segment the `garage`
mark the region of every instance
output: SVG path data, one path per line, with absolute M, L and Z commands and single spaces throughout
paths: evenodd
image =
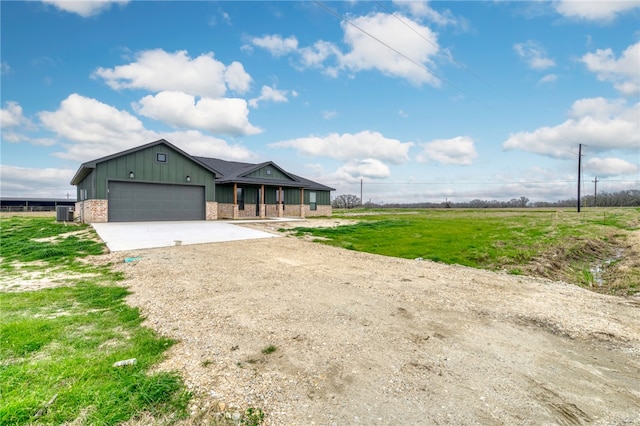
M 108 222 L 162 221 L 191 220 L 205 220 L 205 186 L 117 181 L 109 181 L 108 186 Z

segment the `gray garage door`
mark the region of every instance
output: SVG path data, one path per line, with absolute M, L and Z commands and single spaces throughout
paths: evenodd
M 108 221 L 113 222 L 156 221 L 189 220 L 205 220 L 205 204 L 204 187 L 199 186 L 176 185 L 126 182 L 109 182 L 108 201 Z

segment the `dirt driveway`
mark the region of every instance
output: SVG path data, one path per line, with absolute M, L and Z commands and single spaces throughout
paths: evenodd
M 406 260 L 354 252 L 288 237 L 118 253 L 109 256 L 142 256 L 139 261 L 120 265 L 129 279 L 124 283 L 134 292 L 127 301 L 141 308 L 149 326 L 179 341 L 160 368 L 179 371 L 198 398 L 195 410 L 241 410 L 250 406 L 266 410 L 265 424 L 290 425 L 543 424 L 575 425 L 586 424 L 640 424 L 640 299 L 604 296 L 562 283 L 413 260 Z M 263 350 L 272 345 L 277 349 L 272 353 Z

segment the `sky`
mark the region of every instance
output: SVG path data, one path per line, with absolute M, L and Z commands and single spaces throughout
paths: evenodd
M 271 160 L 288 171 L 335 188 L 333 195 L 354 194 L 374 203 L 528 199 L 533 202 L 571 199 L 577 196 L 579 147 L 582 143 L 581 171 L 582 195 L 640 188 L 640 1 L 303 1 L 234 1 L 45 1 L 1 1 L 1 147 L 0 194 L 4 197 L 75 198 L 75 189 L 69 182 L 82 163 L 163 138 L 192 155 L 255 163 Z

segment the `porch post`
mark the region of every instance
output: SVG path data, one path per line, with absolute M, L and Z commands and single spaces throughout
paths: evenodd
M 300 216 L 301 218 L 305 218 L 306 217 L 305 213 L 304 194 L 304 188 L 300 188 L 301 192 L 300 199 L 301 197 L 300 204 Z
M 237 195 L 237 183 L 233 183 L 233 208 L 232 219 L 238 219 L 239 217 L 239 211 Z
M 261 186 L 260 208 L 259 206 L 260 212 L 260 217 L 265 219 L 266 215 L 265 194 L 264 192 L 265 190 L 265 186 L 263 183 Z
M 233 186 L 233 204 L 236 205 L 237 205 L 237 183 L 234 183 Z

